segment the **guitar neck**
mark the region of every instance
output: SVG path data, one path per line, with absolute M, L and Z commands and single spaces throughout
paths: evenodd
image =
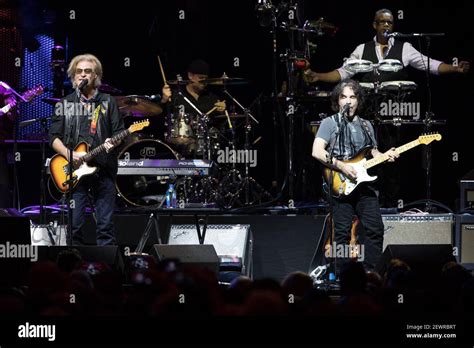
M 101 144 L 101 145 L 95 148 L 82 157 L 83 162 L 87 162 L 89 161 L 98 155 L 106 151 L 106 148 L 104 144 Z M 115 136 L 111 138 L 112 143 L 115 143 L 125 138 L 130 134 L 130 129 L 125 129 L 127 130 L 122 131 Z
M 388 160 L 388 155 L 384 154 L 374 158 L 373 158 L 367 161 L 364 165 L 365 168 L 368 169 L 373 167 Z M 411 149 L 421 144 L 420 140 L 418 139 L 412 141 L 397 148 L 396 149 L 397 153 L 402 153 Z

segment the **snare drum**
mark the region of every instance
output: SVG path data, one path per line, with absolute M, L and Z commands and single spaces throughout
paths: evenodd
M 117 175 L 116 180 L 116 186 L 117 192 L 130 206 L 147 206 L 159 204 L 166 195 L 168 181 L 169 177 L 162 177 L 155 175 Z M 170 147 L 159 140 L 153 139 L 141 139 L 129 144 L 122 149 L 118 156 L 118 160 L 145 159 L 180 159 L 180 155 Z
M 387 59 L 379 61 L 379 65 L 378 70 L 386 72 L 396 72 L 402 69 L 403 67 L 402 63 L 398 60 L 394 59 Z
M 344 69 L 352 73 L 364 73 L 371 72 L 373 71 L 374 65 L 371 61 L 359 59 L 347 59 L 344 63 L 343 68 L 344 66 Z

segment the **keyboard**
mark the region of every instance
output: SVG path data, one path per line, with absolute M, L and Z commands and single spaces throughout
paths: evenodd
M 131 160 L 118 159 L 118 175 L 155 175 L 162 176 L 166 175 L 183 176 L 208 176 L 213 164 L 212 161 L 196 159 L 192 160 L 179 160 L 157 159 L 129 159 Z

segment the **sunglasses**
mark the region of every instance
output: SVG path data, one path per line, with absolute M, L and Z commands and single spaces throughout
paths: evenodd
M 79 69 L 79 68 L 75 70 L 75 74 L 78 75 L 82 74 L 82 72 L 86 73 L 87 74 L 92 74 L 94 72 L 93 69 L 89 68 L 83 69 Z

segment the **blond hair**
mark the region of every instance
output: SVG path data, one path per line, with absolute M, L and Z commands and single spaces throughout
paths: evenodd
M 94 82 L 95 89 L 101 85 L 101 81 L 103 74 L 102 65 L 98 58 L 91 54 L 81 54 L 83 55 L 78 55 L 73 58 L 70 63 L 68 68 L 67 73 L 75 89 L 77 87 L 74 81 L 75 73 L 78 63 L 82 61 L 87 61 L 93 63 L 94 67 L 94 72 L 97 76 Z

